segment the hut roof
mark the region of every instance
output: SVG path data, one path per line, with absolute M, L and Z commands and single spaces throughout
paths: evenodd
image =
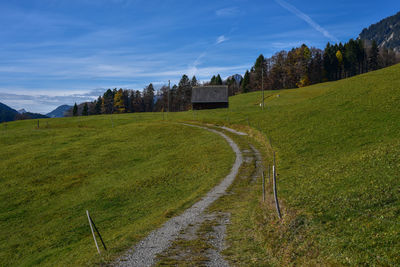
M 200 86 L 196 87 L 193 87 L 192 92 L 192 103 L 219 103 L 228 102 L 228 87 L 226 86 Z

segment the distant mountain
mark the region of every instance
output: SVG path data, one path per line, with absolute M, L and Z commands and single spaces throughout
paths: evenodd
M 26 113 L 18 114 L 16 115 L 15 120 L 21 120 L 30 119 L 34 119 L 49 118 L 48 116 L 41 114 L 37 113 L 25 112 Z
M 240 85 L 240 84 L 243 79 L 243 77 L 239 74 L 235 74 L 233 75 L 228 77 L 227 79 L 234 79 L 237 84 Z
M 372 25 L 367 28 L 363 29 L 359 36 L 359 39 L 373 41 L 371 40 L 375 40 L 380 48 L 383 47 L 392 49 L 400 53 L 400 12 L 395 15 L 384 19 L 377 23 Z
M 61 105 L 54 110 L 49 113 L 46 114 L 47 116 L 51 118 L 55 118 L 64 117 L 66 112 L 72 108 L 74 106 L 65 105 Z
M 22 110 L 26 112 L 21 113 L 20 112 L 15 110 L 4 104 L 0 103 L 0 123 L 3 122 L 18 120 L 33 119 L 49 118 L 50 117 L 41 114 L 28 112 L 27 113 L 24 109 Z
M 0 103 L 0 123 L 3 122 L 11 121 L 15 120 L 16 117 L 19 113 L 15 110 L 11 108 L 4 104 Z
M 18 110 L 19 115 L 20 114 L 26 113 L 28 112 L 24 109 L 19 109 L 21 110 Z

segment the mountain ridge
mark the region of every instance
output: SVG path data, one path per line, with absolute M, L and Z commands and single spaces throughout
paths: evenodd
M 67 111 L 71 109 L 74 106 L 67 105 L 65 104 L 58 107 L 45 115 L 51 118 L 55 118 L 64 117 Z
M 400 52 L 400 11 L 398 13 L 392 16 L 387 17 L 376 23 L 371 25 L 367 28 L 363 29 L 358 38 L 362 40 L 366 40 L 371 41 L 375 40 L 379 48 L 385 48 L 392 49 L 397 52 Z
M 16 116 L 16 115 L 20 114 L 16 110 L 0 102 L 0 123 L 3 122 L 14 121 Z

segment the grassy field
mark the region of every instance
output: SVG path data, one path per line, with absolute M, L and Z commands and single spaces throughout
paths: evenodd
M 247 196 L 239 196 L 240 201 L 232 209 L 234 223 L 230 232 L 231 238 L 241 241 L 235 243 L 240 259 L 268 259 L 277 266 L 295 264 L 349 265 L 353 266 L 368 265 L 391 266 L 400 265 L 400 179 L 400 64 L 386 69 L 335 82 L 321 84 L 299 89 L 267 92 L 266 108 L 263 112 L 259 106 L 261 93 L 257 92 L 231 97 L 229 110 L 190 112 L 175 115 L 176 119 L 195 120 L 220 124 L 230 124 L 237 128 L 249 131 L 260 131 L 265 138 L 258 138 L 259 143 L 270 142 L 277 153 L 279 176 L 278 190 L 287 215 L 282 223 L 278 223 L 273 209 L 258 204 L 258 193 L 248 198 L 248 205 L 241 204 Z M 243 231 L 240 226 L 250 222 L 254 226 L 251 232 Z M 255 243 L 264 249 L 254 249 Z M 243 266 L 252 263 L 244 261 Z M 247 243 L 243 240 L 253 240 Z
M 253 141 L 270 161 L 270 145 L 277 152 L 278 174 L 278 188 L 284 215 L 283 221 L 278 221 L 270 199 L 265 205 L 260 202 L 259 184 L 251 185 L 238 182 L 230 189 L 236 194 L 224 197 L 214 208 L 232 213 L 232 224 L 228 232 L 231 246 L 226 253 L 239 265 L 248 266 L 273 265 L 277 266 L 300 265 L 400 266 L 400 181 L 400 64 L 392 67 L 336 82 L 325 83 L 300 89 L 266 92 L 266 108 L 262 111 L 259 106 L 261 93 L 257 92 L 231 97 L 229 109 L 163 114 L 133 114 L 113 116 L 115 128 L 110 128 L 111 116 L 49 120 L 49 128 L 34 129 L 34 121 L 11 123 L 1 129 L 0 176 L 0 212 L 0 255 L 6 264 L 72 264 L 92 263 L 95 253 L 84 212 L 89 209 L 111 249 L 110 256 L 119 253 L 165 220 L 191 203 L 226 174 L 234 157 L 225 143 L 212 134 L 166 122 L 191 121 L 224 124 L 250 133 Z M 217 147 L 220 153 L 210 153 Z
M 170 217 L 188 207 L 228 173 L 234 160 L 234 155 L 227 143 L 217 135 L 200 129 L 160 121 L 160 116 L 152 114 L 100 116 L 41 120 L 40 129 L 36 129 L 36 121 L 21 121 L 0 125 L 0 250 L 0 265 L 22 266 L 27 265 L 62 266 L 91 265 L 112 259 L 139 240 Z M 87 208 L 90 212 L 108 247 L 108 251 L 99 259 L 92 239 L 85 211 Z

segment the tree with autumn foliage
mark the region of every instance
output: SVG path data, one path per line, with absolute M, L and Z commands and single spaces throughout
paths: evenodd
M 113 109 L 114 113 L 124 113 L 126 112 L 126 108 L 125 103 L 123 96 L 123 91 L 124 90 L 120 89 L 115 93 L 114 98 L 113 105 L 114 105 Z

